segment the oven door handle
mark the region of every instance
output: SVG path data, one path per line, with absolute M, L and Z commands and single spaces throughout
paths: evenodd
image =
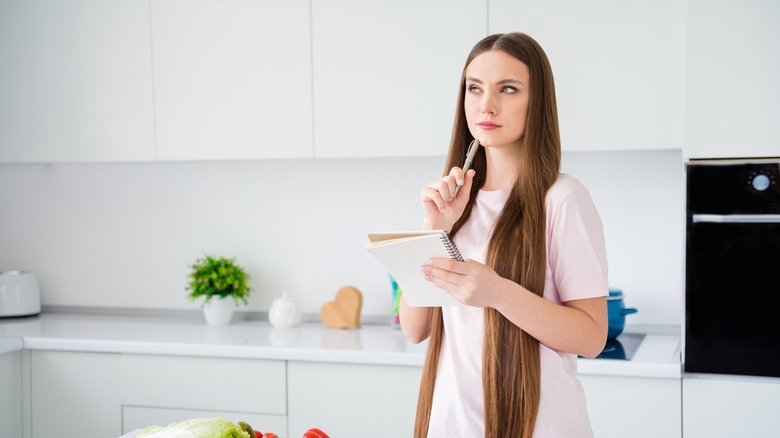
M 780 224 L 780 214 L 732 214 L 726 215 L 704 214 L 694 214 L 692 218 L 693 223 L 776 223 Z

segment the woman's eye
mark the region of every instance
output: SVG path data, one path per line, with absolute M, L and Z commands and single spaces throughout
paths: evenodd
M 469 86 L 468 87 L 468 91 L 471 93 L 478 93 L 482 91 L 477 87 L 478 86 L 473 85 Z
M 504 86 L 501 90 L 501 92 L 509 94 L 517 93 L 518 89 L 512 86 Z

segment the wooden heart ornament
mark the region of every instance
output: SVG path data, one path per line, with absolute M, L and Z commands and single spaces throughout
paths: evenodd
M 347 286 L 342 288 L 336 293 L 335 300 L 324 304 L 321 309 L 320 314 L 322 322 L 328 327 L 340 329 L 348 327 L 360 328 L 360 314 L 362 306 L 362 293 L 357 289 L 351 286 Z

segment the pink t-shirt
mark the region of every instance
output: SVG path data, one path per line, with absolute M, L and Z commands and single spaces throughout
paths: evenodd
M 562 174 L 546 195 L 547 270 L 544 298 L 556 303 L 608 295 L 607 264 L 602 223 L 586 188 L 573 177 Z M 482 354 L 484 326 L 484 309 L 475 307 L 443 307 L 443 314 L 445 331 L 440 355 L 428 436 L 433 437 L 467 436 L 484 437 L 484 420 L 482 374 Z M 534 437 L 539 438 L 563 437 L 567 438 L 592 436 L 583 390 L 576 376 L 576 355 L 557 351 L 540 344 L 541 376 L 541 396 Z M 509 190 L 479 191 L 471 216 L 453 239 L 464 258 L 484 263 L 489 235 L 508 196 Z

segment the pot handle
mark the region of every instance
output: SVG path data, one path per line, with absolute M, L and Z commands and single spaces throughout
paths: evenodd
M 622 315 L 626 315 L 636 313 L 639 311 L 635 308 L 624 308 L 626 309 L 622 309 L 621 312 Z

